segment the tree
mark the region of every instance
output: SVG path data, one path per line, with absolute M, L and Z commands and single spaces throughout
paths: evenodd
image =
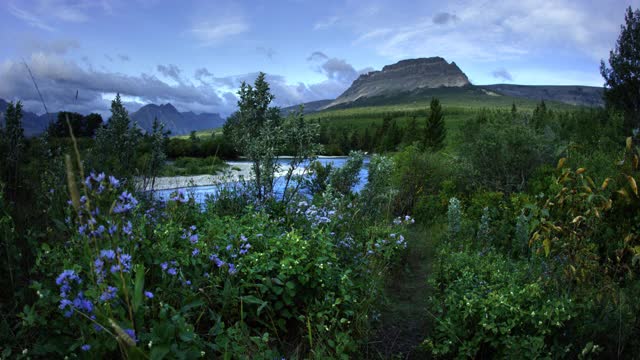
M 543 128 L 547 123 L 548 117 L 551 117 L 551 112 L 547 108 L 543 99 L 536 106 L 533 112 L 532 120 L 532 124 L 534 128 L 538 130 Z
M 640 128 L 640 10 L 633 11 L 630 6 L 625 13 L 625 24 L 621 26 L 621 31 L 617 41 L 615 49 L 610 51 L 608 68 L 602 59 L 600 69 L 601 74 L 605 80 L 604 89 L 604 96 L 607 106 L 621 111 L 624 115 L 624 127 L 628 130 Z
M 150 153 L 148 165 L 148 179 L 144 181 L 150 180 L 151 189 L 153 189 L 155 185 L 155 180 L 164 165 L 166 158 L 165 145 L 167 136 L 164 132 L 164 124 L 160 122 L 155 117 L 152 126 L 152 131 L 150 135 Z
M 281 126 L 282 121 L 279 108 L 270 106 L 275 95 L 271 94 L 269 85 L 265 79 L 265 74 L 261 72 L 256 79 L 253 87 L 243 82 L 238 92 L 238 111 L 229 118 L 224 128 L 225 134 L 230 136 L 236 149 L 253 162 L 254 178 L 258 199 L 262 200 L 267 195 L 271 195 L 273 191 L 274 177 L 278 165 L 275 159 L 279 150 L 283 148 L 284 136 Z
M 122 102 L 119 93 L 111 103 L 111 117 L 105 127 L 99 129 L 96 134 L 96 141 L 93 153 L 95 162 L 93 166 L 108 172 L 118 177 L 128 178 L 134 175 L 134 171 L 136 150 L 140 136 L 139 130 L 131 125 L 128 113 Z
M 8 105 L 5 114 L 5 128 L 2 134 L 3 136 L 2 142 L 6 151 L 6 160 L 3 160 L 3 179 L 7 185 L 7 192 L 10 200 L 15 201 L 17 197 L 17 192 L 19 181 L 19 168 L 24 150 L 24 131 L 22 125 L 22 105 L 19 100 L 15 105 L 12 101 Z
M 419 138 L 417 120 L 416 116 L 412 116 L 407 126 L 406 130 L 404 134 L 403 142 L 408 145 L 410 145 L 419 140 Z
M 432 98 L 430 105 L 430 111 L 426 121 L 424 140 L 424 148 L 436 152 L 444 147 L 444 141 L 446 136 L 446 132 L 441 104 L 437 98 Z

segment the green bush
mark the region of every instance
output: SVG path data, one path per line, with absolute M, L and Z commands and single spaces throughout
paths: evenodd
M 548 288 L 540 278 L 539 266 L 530 261 L 515 261 L 492 251 L 484 252 L 456 252 L 446 247 L 440 250 L 438 264 L 434 267 L 435 277 L 429 281 L 435 293 L 429 298 L 429 310 L 435 319 L 433 333 L 424 341 L 423 346 L 436 357 L 458 358 L 558 358 L 569 352 L 571 340 L 565 337 L 563 326 L 574 317 L 575 309 L 570 297 L 560 295 Z

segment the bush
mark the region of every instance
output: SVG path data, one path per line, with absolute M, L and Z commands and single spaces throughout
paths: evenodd
M 546 286 L 539 278 L 540 272 L 535 264 L 527 261 L 515 261 L 491 251 L 482 253 L 470 252 L 456 252 L 446 247 L 439 252 L 439 269 L 429 284 L 436 290 L 429 300 L 429 310 L 435 318 L 433 333 L 422 344 L 432 354 L 437 357 L 476 358 L 554 358 L 561 357 L 570 350 L 570 340 L 563 335 L 565 324 L 573 318 L 575 313 L 574 305 L 569 297 L 557 294 Z
M 371 313 L 380 302 L 384 269 L 397 261 L 406 244 L 400 232 L 410 218 L 367 225 L 362 220 L 357 204 L 345 197 L 326 193 L 313 204 L 302 202 L 282 213 L 251 209 L 231 216 L 220 216 L 211 209 L 204 211 L 183 193 L 176 192 L 166 205 L 138 202 L 116 179 L 100 174 L 92 174 L 82 182 L 86 193 L 76 204 L 77 210 L 69 206 L 65 230 L 69 236 L 58 243 L 41 243 L 38 251 L 37 266 L 32 270 L 41 279 L 30 286 L 38 301 L 22 310 L 21 338 L 28 339 L 30 356 L 53 357 L 86 353 L 96 358 L 124 355 L 131 357 L 148 356 L 153 358 L 238 357 L 272 358 L 284 356 L 304 357 L 311 353 L 320 357 L 344 357 L 358 349 L 358 341 L 367 330 Z

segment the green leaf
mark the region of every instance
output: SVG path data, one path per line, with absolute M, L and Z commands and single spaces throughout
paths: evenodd
M 138 310 L 142 304 L 143 299 L 144 283 L 144 265 L 139 264 L 135 266 L 135 282 L 133 298 L 133 310 L 135 314 Z
M 159 360 L 164 358 L 170 351 L 170 346 L 165 344 L 161 344 L 163 345 L 156 345 L 152 347 L 150 354 L 150 358 L 153 360 Z

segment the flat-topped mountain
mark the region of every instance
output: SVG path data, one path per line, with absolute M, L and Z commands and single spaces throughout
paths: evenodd
M 327 106 L 327 108 L 341 104 L 349 103 L 362 98 L 381 96 L 413 91 L 418 89 L 448 87 L 461 87 L 470 85 L 468 78 L 454 62 L 448 63 L 443 57 L 422 58 L 403 60 L 391 65 L 384 66 L 381 71 L 374 71 L 359 76 L 345 92 Z
M 151 131 L 154 118 L 156 118 L 165 125 L 164 129 L 170 131 L 174 135 L 178 135 L 187 134 L 192 131 L 216 128 L 220 127 L 224 124 L 224 120 L 218 113 L 205 113 L 197 114 L 193 112 L 179 112 L 172 104 L 168 103 L 163 105 L 149 104 L 144 106 L 130 115 L 132 122 L 136 122 L 138 126 L 146 131 Z

